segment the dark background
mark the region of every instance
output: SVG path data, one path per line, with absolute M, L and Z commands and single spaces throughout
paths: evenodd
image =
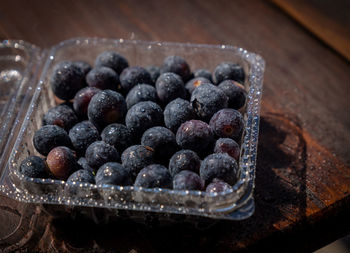
M 53 219 L 38 210 L 37 233 L 20 249 L 29 251 L 54 249 L 63 250 L 109 250 L 119 248 L 121 252 L 161 252 L 167 251 L 188 252 L 227 252 L 235 250 L 260 250 L 297 252 L 314 250 L 346 234 L 350 227 L 348 215 L 350 208 L 349 188 L 350 176 L 350 130 L 349 104 L 350 88 L 350 69 L 347 53 L 348 19 L 342 14 L 347 6 L 346 1 L 339 1 L 340 7 L 333 9 L 327 7 L 327 1 L 322 1 L 324 10 L 315 15 L 315 1 L 296 9 L 286 1 L 231 1 L 227 0 L 205 1 L 9 1 L 0 2 L 0 39 L 22 39 L 43 48 L 48 48 L 63 40 L 75 37 L 97 37 L 235 45 L 262 55 L 266 62 L 256 177 L 256 212 L 251 219 L 240 222 L 221 222 L 209 229 L 200 232 L 179 225 L 165 228 L 151 228 L 125 223 L 114 224 L 124 233 L 112 226 L 103 227 L 80 221 Z M 0 203 L 3 210 L 17 210 L 19 205 L 2 196 Z M 86 236 L 86 240 L 80 241 L 75 234 Z M 14 226 L 9 215 L 6 226 Z M 338 32 L 329 35 L 326 31 Z M 0 216 L 7 218 L 5 211 Z

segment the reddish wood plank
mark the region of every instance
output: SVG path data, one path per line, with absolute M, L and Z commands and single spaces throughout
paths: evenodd
M 283 10 L 290 15 L 313 33 L 349 60 L 350 60 L 350 19 L 349 15 L 350 5 L 349 1 L 303 1 L 299 0 L 295 1 L 285 0 L 273 0 L 273 2 L 279 6 Z

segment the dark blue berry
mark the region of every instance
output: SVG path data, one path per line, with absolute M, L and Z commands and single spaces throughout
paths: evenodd
M 162 66 L 161 67 L 161 73 L 171 72 L 176 74 L 180 76 L 184 82 L 188 81 L 189 80 L 191 76 L 191 72 L 190 67 L 188 64 L 182 57 L 178 56 L 169 56 L 165 58 Z
M 60 105 L 66 105 L 67 106 L 74 111 L 73 104 L 71 101 L 64 101 L 64 102 L 57 104 Z
M 193 94 L 191 93 L 199 86 L 205 83 L 209 84 L 213 84 L 209 80 L 203 77 L 198 77 L 194 78 L 190 80 L 186 83 L 185 87 L 189 94 Z
M 141 137 L 144 132 L 149 128 L 154 126 L 158 126 L 163 125 L 163 112 L 160 106 L 153 102 L 149 101 L 141 102 L 136 104 L 130 108 L 126 115 L 125 121 L 126 125 L 131 131 L 133 135 L 136 139 Z
M 199 69 L 194 72 L 194 76 L 195 78 L 200 77 L 206 78 L 208 80 L 212 83 L 213 81 L 211 72 L 205 69 Z
M 108 67 L 100 66 L 101 67 L 96 67 L 91 70 L 87 75 L 86 78 L 87 84 L 91 87 L 95 87 L 102 90 L 108 89 L 113 90 L 118 90 L 118 86 L 120 87 L 118 74 L 112 69 Z
M 179 148 L 176 142 L 175 134 L 170 130 L 164 127 L 158 127 L 153 127 L 145 131 L 141 139 L 141 143 L 142 145 L 151 147 L 155 153 L 155 158 L 157 162 L 162 163 L 168 164 L 170 158 Z
M 174 73 L 164 73 L 159 76 L 159 77 L 156 82 L 156 88 L 158 97 L 162 104 L 165 105 L 169 103 L 171 101 L 177 98 L 186 98 L 186 90 L 184 86 L 184 84 L 180 76 Z
M 214 142 L 214 137 L 212 131 L 207 123 L 199 120 L 191 120 L 182 124 L 179 128 L 176 135 L 176 140 L 178 145 L 185 149 L 189 149 L 194 151 L 201 155 L 210 152 L 211 149 Z
M 199 157 L 194 151 L 190 150 L 181 150 L 177 152 L 171 157 L 169 164 L 169 170 L 172 176 L 176 175 L 177 174 L 181 171 L 186 170 L 192 171 L 196 173 L 199 173 L 200 164 L 201 162 Z
M 203 180 L 199 177 L 200 176 L 192 171 L 184 170 L 174 176 L 173 181 L 173 189 L 178 190 L 197 190 L 201 191 L 204 190 L 204 184 Z
M 145 101 L 150 101 L 157 102 L 157 99 L 158 101 L 156 89 L 152 86 L 147 84 L 138 84 L 130 90 L 126 97 L 127 108 L 129 109 L 134 105 L 140 102 Z
M 71 146 L 71 142 L 69 137 L 66 131 L 60 127 L 55 125 L 46 125 L 41 128 L 35 132 L 33 139 L 33 143 L 35 148 L 39 153 L 43 155 L 47 155 L 54 147 L 61 146 Z
M 33 178 L 47 178 L 49 177 L 47 165 L 43 159 L 37 156 L 30 156 L 23 160 L 20 166 L 20 172 L 25 176 Z
M 228 184 L 227 183 L 220 180 L 214 179 L 212 183 L 211 183 L 207 186 L 206 191 L 208 193 L 217 193 L 229 191 L 229 190 L 233 188 Z
M 89 189 L 80 188 L 79 185 L 82 184 L 88 183 L 93 184 L 95 184 L 95 178 L 92 172 L 84 169 L 79 169 L 69 176 L 67 180 L 67 183 L 65 187 L 65 193 L 71 197 L 77 197 L 75 198 L 85 197 L 85 198 L 90 194 Z
M 215 86 L 211 84 L 204 83 L 199 86 L 192 92 L 191 99 L 191 104 L 197 116 L 204 121 L 208 122 L 213 115 L 215 113 L 219 110 L 227 107 L 228 103 L 228 99 L 222 90 Z
M 90 102 L 92 97 L 100 91 L 101 90 L 94 87 L 85 87 L 76 93 L 74 100 L 73 107 L 76 114 L 82 119 L 86 119 L 88 115 L 88 106 Z
M 160 75 L 160 68 L 156 66 L 150 66 L 146 67 L 146 69 L 150 74 L 152 82 L 153 85 L 154 83 L 155 85 L 156 81 Z
M 129 66 L 128 62 L 125 57 L 115 52 L 111 51 L 106 51 L 97 56 L 95 63 L 96 68 L 97 67 L 102 66 L 108 67 L 112 69 L 118 74 L 120 74 L 123 70 Z
M 98 170 L 96 174 L 95 181 L 96 179 L 96 185 L 114 185 L 125 186 L 132 185 L 133 183 L 131 176 L 129 173 L 130 172 L 119 163 L 113 162 L 108 162 L 101 166 Z
M 225 153 L 219 153 L 215 154 L 212 154 L 208 156 L 202 161 L 200 169 L 200 176 L 204 181 L 207 186 L 214 178 L 220 179 L 226 182 L 231 185 L 232 185 L 237 181 L 237 177 L 238 167 L 236 160 L 227 154 Z
M 73 126 L 69 132 L 69 136 L 71 140 L 73 146 L 79 155 L 84 155 L 87 148 L 90 144 L 101 139 L 98 131 L 96 127 L 89 121 L 83 121 Z
M 93 173 L 94 172 L 93 168 L 90 167 L 85 157 L 80 157 L 78 161 L 77 162 L 83 169 L 89 171 Z
M 127 109 L 126 103 L 124 97 L 120 93 L 110 90 L 103 90 L 94 95 L 91 100 L 88 107 L 88 117 L 91 122 L 100 130 L 102 130 L 106 126 L 112 123 L 118 122 L 122 122 L 126 113 Z
M 233 80 L 243 84 L 245 79 L 245 74 L 243 69 L 239 64 L 227 62 L 222 62 L 224 63 L 221 63 L 215 68 L 214 73 L 214 81 L 217 85 L 218 84 L 225 80 Z
M 76 61 L 72 63 L 76 66 L 77 66 L 83 73 L 85 77 L 92 68 L 90 64 L 84 61 Z
M 99 167 L 108 162 L 118 162 L 120 161 L 120 157 L 118 151 L 112 146 L 108 144 L 103 141 L 96 141 L 91 144 L 86 150 L 85 157 L 90 167 L 92 167 L 96 171 Z
M 95 182 L 95 178 L 92 172 L 84 169 L 80 169 L 71 174 L 67 180 L 67 183 L 79 182 L 80 183 L 89 183 L 94 184 Z
M 122 88 L 125 93 L 129 92 L 132 88 L 138 84 L 152 84 L 152 80 L 150 75 L 148 71 L 145 68 L 137 66 L 133 66 L 135 67 L 129 67 L 123 70 L 121 74 L 120 75 L 120 81 Z
M 48 110 L 48 111 L 43 117 L 43 125 L 56 125 L 66 130 L 67 131 L 69 131 L 71 127 L 75 125 L 78 121 L 78 119 L 72 108 L 64 104 L 62 104 Z
M 240 141 L 244 126 L 244 122 L 242 114 L 238 111 L 233 109 L 222 109 L 213 115 L 212 119 L 210 121 L 210 126 L 216 135 L 217 137 L 224 138 L 229 138 L 233 139 L 237 141 Z
M 172 178 L 167 168 L 161 165 L 157 164 L 152 164 L 142 169 L 137 176 L 134 185 L 139 187 L 150 188 L 167 188 L 171 189 L 172 187 Z
M 75 152 L 67 147 L 62 146 L 58 146 L 51 150 L 47 156 L 47 160 L 46 161 L 51 173 L 58 179 L 62 180 L 66 180 L 69 176 L 72 173 L 77 170 L 81 168 L 79 164 L 78 164 L 76 160 L 76 156 Z
M 53 93 L 59 98 L 63 100 L 68 100 L 73 99 L 77 91 L 86 86 L 85 76 L 82 70 L 72 62 L 65 61 L 57 64 L 54 68 L 51 76 L 50 83 Z
M 243 86 L 237 82 L 236 82 L 232 80 L 225 80 L 218 85 L 219 88 L 222 89 L 228 98 L 228 107 L 232 108 L 237 110 L 241 108 L 245 105 L 247 93 Z
M 183 123 L 196 117 L 191 106 L 189 102 L 186 100 L 179 98 L 177 98 L 169 103 L 165 108 L 164 111 L 164 122 L 167 128 L 171 129 L 174 133 L 175 133 L 182 123 Z
M 120 152 L 122 152 L 133 143 L 133 138 L 130 131 L 129 130 L 125 125 L 115 123 L 109 125 L 103 130 L 101 134 L 102 140 L 109 144 L 113 146 Z
M 214 150 L 215 153 L 226 153 L 232 157 L 237 161 L 239 160 L 240 148 L 236 141 L 232 140 L 234 139 L 226 138 L 221 138 L 216 141 L 216 142 Z
M 128 169 L 133 177 L 136 177 L 140 170 L 149 165 L 154 163 L 154 150 L 151 148 L 147 146 L 139 145 L 135 145 L 128 148 L 123 152 L 121 157 L 122 163 L 123 166 Z

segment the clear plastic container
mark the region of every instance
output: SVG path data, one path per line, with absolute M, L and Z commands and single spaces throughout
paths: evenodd
M 2 152 L 0 172 L 0 190 L 8 196 L 22 202 L 60 205 L 65 209 L 77 206 L 84 207 L 97 207 L 111 211 L 115 210 L 114 214 L 118 215 L 118 210 L 127 210 L 142 216 L 143 213 L 154 212 L 166 214 L 180 214 L 202 216 L 220 219 L 242 220 L 251 216 L 254 211 L 254 203 L 253 194 L 259 126 L 259 116 L 264 69 L 265 65 L 264 61 L 260 56 L 237 47 L 220 45 L 205 45 L 159 42 L 152 42 L 86 38 L 79 38 L 62 42 L 48 50 L 41 50 L 22 41 L 6 41 L 2 43 L 0 54 L 0 69 L 1 73 L 0 84 L 0 102 L 5 96 L 9 100 L 0 107 L 2 118 L 1 125 L 7 130 L 1 132 L 0 148 Z M 217 64 L 225 61 L 236 62 L 242 65 L 247 75 L 245 84 L 248 94 L 247 104 L 243 111 L 245 122 L 245 130 L 241 145 L 241 155 L 239 161 L 239 179 L 230 192 L 210 194 L 199 191 L 183 191 L 164 189 L 146 189 L 132 186 L 122 187 L 117 186 L 102 187 L 91 184 L 75 184 L 76 194 L 72 195 L 69 191 L 65 190 L 66 182 L 60 180 L 27 178 L 20 174 L 18 170 L 21 161 L 30 155 L 39 155 L 35 150 L 32 143 L 33 134 L 41 125 L 43 114 L 56 103 L 48 81 L 54 65 L 60 61 L 69 60 L 83 60 L 93 64 L 97 55 L 106 50 L 114 50 L 125 56 L 131 65 L 145 66 L 152 65 L 160 65 L 165 57 L 169 55 L 179 55 L 185 58 L 193 69 L 204 68 L 213 71 Z M 17 59 L 23 59 L 19 67 Z M 1 60 L 9 58 L 8 62 Z

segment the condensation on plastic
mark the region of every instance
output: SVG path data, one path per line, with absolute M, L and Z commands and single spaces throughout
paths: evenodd
M 17 102 L 16 107 L 20 109 L 6 112 L 18 120 L 17 128 L 21 127 L 19 131 L 11 129 L 12 137 L 7 139 L 7 146 L 3 149 L 10 153 L 7 157 L 3 155 L 1 171 L 0 190 L 7 196 L 22 202 L 32 203 L 62 205 L 66 208 L 81 207 L 97 207 L 109 210 L 116 210 L 143 211 L 136 213 L 155 212 L 166 214 L 180 214 L 201 216 L 219 219 L 241 220 L 250 217 L 254 211 L 254 202 L 253 195 L 259 125 L 259 117 L 263 78 L 265 63 L 261 56 L 233 46 L 204 45 L 161 42 L 153 42 L 87 38 L 79 38 L 62 42 L 51 49 L 45 59 L 41 62 L 38 50 L 32 46 L 31 51 L 37 58 L 32 62 L 37 62 L 36 75 L 41 74 L 34 93 L 21 91 L 27 98 L 21 103 Z M 204 68 L 213 71 L 216 65 L 224 61 L 240 63 L 247 74 L 245 85 L 248 92 L 247 104 L 243 112 L 245 121 L 245 131 L 241 145 L 241 154 L 239 162 L 239 179 L 231 191 L 223 193 L 207 193 L 199 191 L 183 191 L 164 189 L 147 189 L 139 187 L 101 186 L 85 183 L 78 183 L 72 186 L 76 188 L 76 194 L 71 195 L 71 191 L 65 191 L 66 182 L 52 179 L 37 179 L 24 177 L 18 170 L 20 162 L 30 155 L 39 155 L 35 150 L 32 143 L 32 138 L 35 131 L 40 128 L 43 114 L 51 107 L 55 105 L 55 100 L 48 81 L 54 65 L 59 62 L 66 60 L 83 60 L 93 64 L 97 54 L 107 50 L 114 50 L 125 56 L 131 65 L 145 66 L 152 65 L 160 65 L 165 57 L 169 55 L 179 55 L 185 58 L 193 69 Z M 17 86 L 25 86 L 23 80 Z M 28 45 L 22 41 L 19 45 Z M 33 70 L 28 63 L 28 69 Z M 30 102 L 27 97 L 32 97 Z
M 5 40 L 0 45 L 0 183 L 3 185 L 10 184 L 8 176 L 8 170 L 7 166 L 8 158 L 13 146 L 24 118 L 38 81 L 38 77 L 43 56 L 45 52 L 35 46 L 23 41 L 11 41 Z
M 17 136 L 37 84 L 40 68 L 42 61 L 44 52 L 35 46 L 23 41 L 11 41 L 5 40 L 0 45 L 0 181 L 1 187 L 11 184 L 8 173 L 8 158 Z M 0 219 L 1 228 L 0 231 L 0 249 L 6 246 L 13 247 L 10 245 L 21 245 L 26 243 L 26 229 L 22 229 L 29 227 L 29 223 L 34 223 L 31 218 L 35 216 L 36 209 L 30 208 L 27 204 L 7 199 L 1 196 L 0 205 L 1 212 Z

